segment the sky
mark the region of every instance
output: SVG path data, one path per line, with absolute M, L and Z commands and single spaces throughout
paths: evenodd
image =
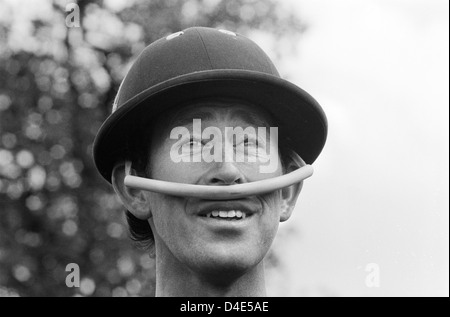
M 291 0 L 289 4 L 307 24 L 308 28 L 297 44 L 297 52 L 284 54 L 278 65 L 281 74 L 307 91 L 321 104 L 328 118 L 329 130 L 327 143 L 319 159 L 314 163 L 315 173 L 311 179 L 306 180 L 293 216 L 288 222 L 281 224 L 274 250 L 280 258 L 280 269 L 268 271 L 269 294 L 283 296 L 449 296 L 449 193 L 449 14 L 448 1 L 402 0 Z

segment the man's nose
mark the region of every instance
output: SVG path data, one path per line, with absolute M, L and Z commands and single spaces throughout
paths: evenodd
M 214 166 L 209 171 L 206 176 L 206 183 L 209 185 L 228 185 L 239 184 L 244 183 L 244 178 L 241 172 L 238 168 L 235 163 L 231 162 L 219 162 L 214 164 Z

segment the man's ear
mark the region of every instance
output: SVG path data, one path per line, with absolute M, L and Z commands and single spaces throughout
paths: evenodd
M 298 197 L 301 191 L 303 184 L 303 180 L 302 182 L 294 184 L 288 187 L 282 189 L 282 207 L 280 215 L 280 222 L 283 222 L 289 219 L 293 211 Z M 302 158 L 296 153 L 292 151 L 288 158 L 288 162 L 286 162 L 285 171 L 286 174 L 291 172 L 306 165 Z
M 112 183 L 114 190 L 119 197 L 123 204 L 133 215 L 139 219 L 144 220 L 148 220 L 151 216 L 150 205 L 148 199 L 148 197 L 143 191 L 129 188 L 124 184 L 124 180 L 126 175 L 126 162 L 118 162 L 114 167 L 112 174 Z M 136 171 L 130 168 L 130 174 L 136 174 Z

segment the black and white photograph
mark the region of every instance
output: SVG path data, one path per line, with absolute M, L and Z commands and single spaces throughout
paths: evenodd
M 277 312 L 280 298 L 323 297 L 449 297 L 449 2 L 445 0 L 5 0 L 0 0 L 0 297 L 180 297 L 167 308 L 176 313 Z

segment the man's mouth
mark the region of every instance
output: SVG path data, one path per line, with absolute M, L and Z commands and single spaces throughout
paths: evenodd
M 260 206 L 254 202 L 250 201 L 236 200 L 235 201 L 205 202 L 200 204 L 199 209 L 196 214 L 202 218 L 214 220 L 233 221 L 241 221 L 251 217 L 260 210 Z
M 216 210 L 212 211 L 207 213 L 208 214 L 201 215 L 199 216 L 210 218 L 230 221 L 237 220 L 245 219 L 247 217 L 247 213 L 239 210 L 221 211 L 223 210 Z

